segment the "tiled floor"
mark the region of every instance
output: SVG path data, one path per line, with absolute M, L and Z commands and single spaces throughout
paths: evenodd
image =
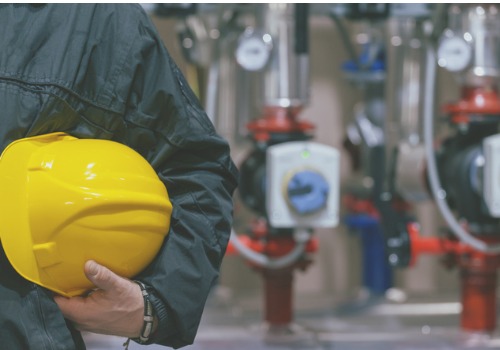
M 183 349 L 189 350 L 282 350 L 286 349 L 307 350 L 424 350 L 500 349 L 500 339 L 496 334 L 492 337 L 479 334 L 465 334 L 459 330 L 460 305 L 456 300 L 441 298 L 411 298 L 403 303 L 395 303 L 383 298 L 369 298 L 334 306 L 317 307 L 318 301 L 312 302 L 310 310 L 303 307 L 297 311 L 295 319 L 297 324 L 292 327 L 271 332 L 263 326 L 257 301 L 241 300 L 221 303 L 212 302 L 207 306 L 195 343 Z M 85 336 L 88 350 L 122 350 L 124 339 L 89 334 Z M 129 350 L 163 350 L 168 348 L 155 345 L 145 347 L 130 343 Z

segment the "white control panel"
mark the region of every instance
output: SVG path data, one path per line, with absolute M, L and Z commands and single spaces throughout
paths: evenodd
M 483 181 L 483 196 L 489 211 L 489 214 L 494 217 L 500 217 L 500 133 L 486 138 L 483 141 L 484 160 Z
M 267 149 L 266 162 L 266 208 L 270 226 L 277 228 L 298 228 L 333 227 L 337 225 L 339 220 L 340 154 L 338 150 L 327 145 L 306 141 L 297 141 L 293 142 L 287 142 L 271 146 Z

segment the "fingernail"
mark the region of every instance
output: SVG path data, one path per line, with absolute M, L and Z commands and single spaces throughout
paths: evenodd
M 87 270 L 89 274 L 93 276 L 97 275 L 98 269 L 98 264 L 91 260 L 87 262 Z

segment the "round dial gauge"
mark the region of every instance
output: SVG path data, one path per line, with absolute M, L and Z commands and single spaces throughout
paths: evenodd
M 459 72 L 463 70 L 468 67 L 471 62 L 472 58 L 472 47 L 462 38 L 458 36 L 453 36 L 451 37 L 443 38 L 439 45 L 437 53 L 438 57 L 438 65 L 452 72 Z
M 272 40 L 270 34 L 263 34 L 253 31 L 245 31 L 240 38 L 235 52 L 236 60 L 240 66 L 249 71 L 258 71 L 263 69 L 267 63 L 271 54 L 272 44 Z

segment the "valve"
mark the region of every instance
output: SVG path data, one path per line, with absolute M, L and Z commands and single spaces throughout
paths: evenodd
M 321 173 L 311 170 L 303 170 L 294 174 L 288 183 L 287 190 L 287 197 L 289 205 L 299 214 L 302 215 L 310 214 L 318 211 L 325 207 L 327 203 L 329 192 L 329 184 Z
M 272 227 L 279 228 L 304 227 L 334 227 L 338 224 L 339 200 L 340 156 L 338 150 L 332 147 L 312 142 L 295 141 L 274 145 L 267 149 L 266 161 L 267 165 L 266 174 L 266 208 L 269 222 Z

